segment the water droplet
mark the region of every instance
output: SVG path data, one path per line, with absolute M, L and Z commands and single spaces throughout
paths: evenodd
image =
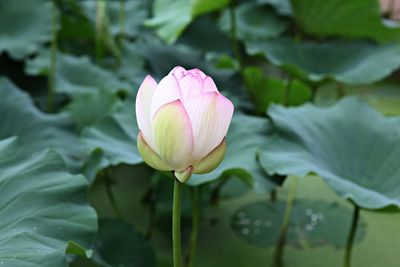
M 1 266 L 4 262 L 2 261 L 0 261 Z
M 242 230 L 242 234 L 244 235 L 248 235 L 250 232 L 251 231 L 247 228 L 243 228 Z
M 34 231 L 37 231 L 37 227 L 35 225 L 33 228 Z
M 317 214 L 312 214 L 311 217 L 312 222 L 313 221 L 317 221 L 319 219 Z
M 254 225 L 256 226 L 260 226 L 262 222 L 261 221 L 260 219 L 256 219 L 255 221 L 254 219 Z
M 41 251 L 42 250 L 38 249 L 37 252 L 40 253 Z
M 311 209 L 307 209 L 305 213 L 305 214 L 310 216 L 311 215 L 313 214 L 313 210 Z

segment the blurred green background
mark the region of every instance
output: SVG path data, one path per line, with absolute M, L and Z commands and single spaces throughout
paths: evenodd
M 284 212 L 290 181 L 297 178 L 298 184 L 284 258 L 284 267 L 342 267 L 344 248 L 352 217 L 352 205 L 345 198 L 350 198 L 363 208 L 353 250 L 353 267 L 400 267 L 400 212 L 391 206 L 400 206 L 400 147 L 400 23 L 400 1 L 354 0 L 350 1 L 336 0 L 113 0 L 1 0 L 0 5 L 0 187 L 0 216 L 0 264 L 4 266 L 100 266 L 135 267 L 172 266 L 171 227 L 172 179 L 169 174 L 155 171 L 144 164 L 136 148 L 137 128 L 134 104 L 136 93 L 144 77 L 149 73 L 158 81 L 177 65 L 187 68 L 199 68 L 214 79 L 220 91 L 235 103 L 235 114 L 228 135 L 228 149 L 225 161 L 214 171 L 203 176 L 195 175 L 185 187 L 182 206 L 182 240 L 185 256 L 190 243 L 193 187 L 198 189 L 200 207 L 199 240 L 194 267 L 237 267 L 270 266 Z M 342 179 L 352 181 L 350 193 L 333 182 L 324 167 Z M 386 201 L 377 211 L 367 205 L 371 191 Z M 299 135 L 294 137 L 287 133 L 280 120 L 292 126 Z M 303 173 L 293 162 L 300 157 L 309 168 Z M 293 151 L 285 147 L 285 137 L 293 141 Z M 323 151 L 327 146 L 329 151 L 313 158 L 308 153 Z M 372 184 L 364 180 L 371 175 L 378 179 Z M 312 139 L 311 144 L 301 143 L 308 138 Z M 309 103 L 318 107 L 314 112 Z

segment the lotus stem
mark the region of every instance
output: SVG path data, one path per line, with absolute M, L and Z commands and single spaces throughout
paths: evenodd
M 188 267 L 192 267 L 195 261 L 197 249 L 198 240 L 199 224 L 200 215 L 199 196 L 199 188 L 197 187 L 192 187 L 190 191 L 190 195 L 192 207 L 192 225 L 190 243 L 189 252 L 186 259 L 186 266 Z
M 286 241 L 286 238 L 292 212 L 295 196 L 297 189 L 297 178 L 293 177 L 291 181 L 291 182 L 288 195 L 287 204 L 285 211 L 284 218 L 281 227 L 278 239 L 277 246 L 275 251 L 274 258 L 276 266 L 283 266 L 283 259 L 284 249 Z
M 112 190 L 112 177 L 111 170 L 109 169 L 105 171 L 105 187 L 107 195 L 110 201 L 110 203 L 116 216 L 120 219 L 122 219 L 123 218 L 122 213 L 119 208 L 118 206 Z
M 121 45 L 125 37 L 125 24 L 126 10 L 126 6 L 125 1 L 127 0 L 120 0 L 119 11 L 119 41 Z
M 181 211 L 181 203 L 182 185 L 179 181 L 179 180 L 174 177 L 174 186 L 173 199 L 172 222 L 172 230 L 173 252 L 173 267 L 181 267 L 181 260 L 182 262 L 181 253 L 181 231 L 180 227 Z
M 47 104 L 47 108 L 48 112 L 53 112 L 54 110 L 54 94 L 56 65 L 57 43 L 57 30 L 58 12 L 57 7 L 55 2 L 52 2 L 52 35 L 50 51 L 50 66 L 48 76 L 48 89 Z
M 354 205 L 354 209 L 351 227 L 348 237 L 346 245 L 346 248 L 344 260 L 344 267 L 349 267 L 351 266 L 351 262 L 353 245 L 357 229 L 359 218 L 360 212 L 360 208 L 356 205 Z
M 105 25 L 106 7 L 106 2 L 103 0 L 100 0 L 96 1 L 96 19 L 95 46 L 96 56 L 97 60 L 99 60 L 103 57 L 104 53 L 104 29 Z
M 241 72 L 242 72 L 242 63 L 241 56 L 239 48 L 239 44 L 237 38 L 237 26 L 235 8 L 234 3 L 232 3 L 229 8 L 230 20 L 231 27 L 230 30 L 232 45 L 232 50 L 235 56 L 239 63 Z

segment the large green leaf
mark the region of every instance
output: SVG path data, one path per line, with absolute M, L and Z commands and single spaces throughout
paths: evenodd
M 152 246 L 149 240 L 134 230 L 130 224 L 116 219 L 103 219 L 99 221 L 99 231 L 95 245 L 93 260 L 101 266 L 108 267 L 117 267 L 121 266 L 130 267 L 155 267 L 156 263 L 155 254 Z
M 72 96 L 82 93 L 86 93 L 95 91 L 99 89 L 103 89 L 112 92 L 124 91 L 129 92 L 130 86 L 128 83 L 122 81 L 110 71 L 93 64 L 87 56 L 78 57 L 62 53 L 58 53 L 57 58 L 55 82 L 55 90 L 59 93 L 64 93 Z M 48 75 L 50 66 L 50 56 L 49 51 L 42 50 L 36 57 L 27 61 L 26 68 L 27 75 Z
M 347 98 L 330 107 L 318 107 L 310 104 L 297 108 L 285 108 L 277 105 L 270 107 L 268 114 L 272 119 L 276 129 L 276 133 L 268 138 L 259 160 L 269 174 L 293 174 L 299 176 L 304 176 L 311 172 L 318 174 L 341 196 L 354 202 L 361 207 L 371 209 L 377 209 L 392 205 L 400 206 L 400 186 L 398 178 L 400 177 L 400 167 L 398 163 L 400 159 L 400 118 L 386 118 L 372 109 L 368 105 L 356 98 Z
M 129 100 L 116 104 L 118 105 L 113 112 L 92 126 L 85 129 L 82 134 L 81 139 L 91 153 L 99 149 L 103 152 L 98 161 L 98 170 L 111 165 L 117 165 L 121 163 L 130 164 L 137 164 L 143 161 L 137 149 L 136 141 L 138 132 L 133 101 Z M 96 152 L 94 156 L 99 158 L 99 152 Z
M 400 40 L 400 24 L 397 28 L 382 21 L 379 1 L 375 0 L 354 0 L 350 1 L 338 0 L 327 0 L 322 2 L 319 0 L 292 0 L 292 5 L 294 16 L 299 25 L 305 32 L 322 36 L 330 35 L 335 36 L 340 36 L 350 38 L 370 38 L 379 41 Z
M 76 128 L 67 114 L 62 114 L 52 115 L 44 113 L 36 108 L 27 94 L 22 92 L 6 78 L 0 78 L 0 112 L 1 116 L 0 127 L 0 139 L 7 138 L 13 136 L 17 136 L 29 152 L 41 151 L 46 148 L 52 148 L 62 155 L 68 166 L 75 170 L 80 167 L 82 161 L 85 156 L 84 151 L 81 147 L 77 138 L 74 133 Z
M 1 12 L 0 21 L 0 55 L 4 50 L 11 55 L 14 59 L 21 59 L 38 50 L 40 45 L 50 41 L 52 30 L 52 4 L 50 1 L 42 0 L 35 1 L 23 0 L 18 1 L 0 1 L 0 8 Z
M 184 30 L 196 16 L 222 8 L 228 4 L 230 0 L 156 0 L 153 5 L 153 17 L 145 22 L 147 26 L 155 28 L 157 34 L 164 40 L 169 43 L 174 43 Z
M 272 64 L 282 67 L 297 77 L 301 77 L 306 78 L 312 81 L 319 81 L 329 78 L 349 84 L 368 84 L 379 80 L 389 75 L 400 66 L 400 45 L 393 44 L 379 45 L 371 42 L 359 41 L 331 41 L 323 43 L 305 42 L 297 42 L 292 39 L 278 39 L 261 43 L 259 42 L 253 42 L 247 43 L 247 50 L 252 55 L 260 53 L 264 55 Z
M 259 165 L 256 155 L 259 150 L 266 148 L 266 135 L 270 129 L 270 125 L 267 119 L 253 116 L 248 116 L 236 111 L 230 126 L 227 136 L 227 149 L 225 157 L 222 163 L 213 171 L 209 173 L 201 175 L 192 175 L 189 181 L 189 185 L 197 185 L 218 179 L 222 176 L 236 176 L 252 183 L 254 190 L 258 192 L 267 192 L 275 188 L 276 182 L 270 176 L 265 173 Z
M 277 36 L 284 32 L 287 27 L 287 20 L 277 15 L 271 7 L 267 6 L 262 6 L 249 2 L 245 2 L 235 8 L 235 11 L 237 23 L 237 38 L 244 41 L 258 41 L 265 40 L 269 38 Z M 230 14 L 229 10 L 225 10 L 220 19 L 219 23 L 221 28 L 224 32 L 229 33 L 231 29 Z
M 86 202 L 87 181 L 83 176 L 69 174 L 62 160 L 55 152 L 47 150 L 33 154 L 23 144 L 19 144 L 15 138 L 0 140 L 0 212 L 1 216 L 0 225 L 0 264 L 5 266 L 32 267 L 57 267 L 68 266 L 65 253 L 91 254 L 80 246 L 89 248 L 97 229 L 97 220 L 95 211 Z

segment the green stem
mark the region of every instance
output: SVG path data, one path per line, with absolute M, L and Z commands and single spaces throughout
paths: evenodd
M 232 50 L 235 56 L 239 63 L 241 72 L 242 72 L 242 68 L 243 69 L 241 56 L 239 48 L 239 43 L 237 39 L 237 28 L 236 15 L 234 3 L 232 3 L 229 8 L 230 19 L 231 27 L 231 33 L 230 31 L 231 36 L 232 46 Z
M 343 83 L 338 82 L 337 85 L 337 89 L 338 97 L 339 99 L 344 97 L 345 93 L 344 92 L 344 87 Z
M 55 2 L 52 2 L 52 35 L 50 51 L 51 55 L 50 56 L 50 67 L 48 77 L 48 89 L 47 104 L 47 108 L 48 112 L 53 112 L 54 110 L 54 94 L 55 80 L 56 64 L 57 42 L 57 31 L 58 11 Z
M 104 53 L 104 34 L 105 28 L 104 30 L 105 24 L 106 8 L 106 4 L 104 0 L 99 0 L 97 1 L 96 2 L 96 25 L 95 23 L 96 30 L 95 35 L 96 33 L 95 40 L 95 46 L 96 56 L 97 60 L 99 60 L 103 57 Z
M 120 219 L 122 219 L 123 218 L 122 213 L 119 208 L 117 204 L 116 200 L 112 191 L 112 181 L 111 172 L 109 169 L 105 174 L 105 187 L 107 195 L 109 199 L 114 212 L 116 216 Z
M 119 35 L 119 40 L 120 44 L 121 44 L 125 36 L 125 26 L 126 8 L 125 1 L 127 0 L 120 0 L 119 13 L 119 26 L 120 30 Z
M 359 219 L 360 209 L 357 205 L 354 205 L 354 210 L 352 222 L 351 227 L 347 241 L 345 254 L 344 261 L 344 267 L 350 267 L 351 265 L 351 261 L 352 251 L 354 240 L 356 233 Z
M 292 76 L 289 76 L 288 80 L 285 87 L 285 97 L 284 102 L 285 100 L 284 105 L 287 106 L 288 106 L 290 101 L 290 97 L 292 82 Z
M 190 191 L 191 202 L 192 206 L 192 225 L 189 252 L 186 259 L 186 266 L 188 267 L 192 267 L 195 261 L 196 256 L 198 239 L 199 225 L 200 214 L 199 199 L 199 188 L 197 187 L 192 187 Z
M 218 182 L 218 183 L 211 193 L 211 204 L 214 205 L 218 205 L 220 198 L 221 191 L 224 185 L 228 182 L 228 178 L 226 177 L 222 177 Z
M 272 202 L 276 202 L 277 197 L 277 193 L 276 189 L 274 189 L 270 191 L 270 201 Z
M 285 210 L 284 218 L 281 227 L 277 244 L 276 250 L 274 256 L 274 258 L 276 266 L 283 266 L 283 260 L 284 248 L 286 241 L 287 232 L 289 225 L 293 207 L 296 192 L 297 188 L 297 178 L 293 176 L 289 190 L 286 209 Z
M 181 267 L 181 237 L 180 228 L 181 206 L 181 202 L 182 184 L 175 177 L 174 180 L 174 190 L 173 195 L 172 228 L 173 253 L 173 267 Z

